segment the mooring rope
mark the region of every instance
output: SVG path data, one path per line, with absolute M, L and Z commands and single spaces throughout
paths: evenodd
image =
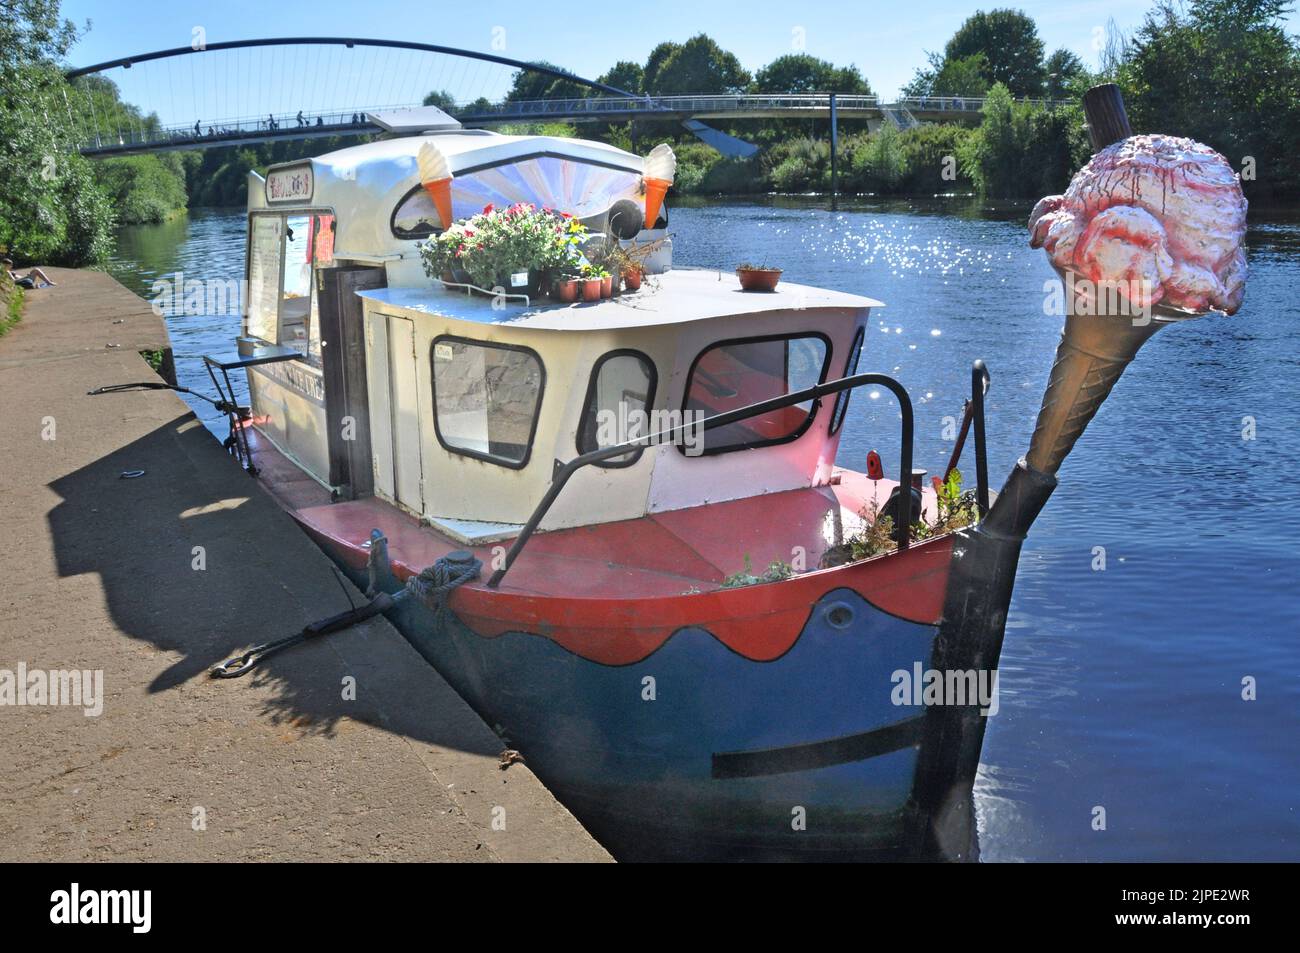
M 454 589 L 480 576 L 483 564 L 468 551 L 456 550 L 438 559 L 433 564 L 407 580 L 406 587 L 408 592 L 434 613 L 436 621 L 440 624 L 447 608 L 450 594 Z

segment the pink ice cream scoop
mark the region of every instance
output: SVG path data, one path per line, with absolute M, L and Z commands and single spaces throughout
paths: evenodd
M 1101 150 L 1074 176 L 1066 193 L 1039 200 L 1030 217 L 1031 247 L 1043 247 L 1058 270 L 1071 273 L 1084 289 L 1112 282 L 1134 304 L 1144 307 L 1155 305 L 1198 314 L 1211 309 L 1234 314 L 1242 304 L 1247 268 L 1244 247 L 1247 204 L 1236 173 L 1220 153 L 1190 139 L 1161 135 L 1131 136 Z

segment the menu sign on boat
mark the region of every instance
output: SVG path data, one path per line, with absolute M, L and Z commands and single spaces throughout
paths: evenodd
M 310 201 L 313 195 L 314 181 L 310 162 L 292 166 L 269 170 L 265 182 L 266 200 L 270 203 L 296 201 Z

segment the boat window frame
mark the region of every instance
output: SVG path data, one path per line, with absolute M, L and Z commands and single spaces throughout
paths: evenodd
M 289 215 L 304 215 L 313 220 L 318 216 L 327 215 L 332 217 L 332 228 L 336 240 L 338 225 L 338 214 L 332 206 L 320 206 L 313 204 L 305 206 L 274 206 L 247 210 L 245 216 L 245 260 L 241 301 L 241 336 L 249 336 L 249 289 L 253 233 L 253 221 L 256 216 L 270 217 L 278 216 L 286 229 Z M 307 317 L 308 334 L 307 345 L 303 354 L 305 364 L 318 372 L 323 369 L 323 355 L 318 363 L 311 360 L 311 318 L 313 306 L 319 308 L 317 280 L 317 273 L 327 267 L 335 267 L 335 258 L 327 266 L 319 267 L 313 257 Z M 288 347 L 279 341 L 282 319 L 284 270 L 286 251 L 285 235 L 282 230 L 279 246 L 279 280 L 277 284 L 275 326 L 277 340 L 271 341 L 258 337 L 252 338 L 272 345 Z
M 530 462 L 542 411 L 547 375 L 545 364 L 540 355 L 533 349 L 523 345 L 492 341 L 444 333 L 434 337 L 429 346 L 430 382 L 435 435 L 441 447 L 449 453 L 476 459 L 512 470 L 524 470 Z M 531 356 L 536 362 L 540 376 L 530 429 L 522 458 L 517 462 L 466 448 L 450 445 L 442 436 L 438 412 L 435 353 L 437 344 L 445 341 L 453 341 L 480 347 L 523 352 Z
M 689 397 L 697 366 L 702 357 L 712 350 L 729 345 L 756 343 L 779 340 L 788 341 L 803 338 L 816 338 L 824 343 L 826 351 L 817 383 L 825 382 L 830 369 L 833 352 L 833 343 L 826 333 L 819 330 L 807 330 L 718 340 L 706 345 L 695 357 L 690 366 L 682 394 L 681 409 L 684 422 Z M 783 437 L 712 449 L 705 447 L 695 456 L 704 457 L 791 443 L 803 436 L 812 427 L 821 405 L 821 398 L 814 400 L 803 423 L 792 433 Z M 688 456 L 684 445 L 678 442 L 678 450 L 684 456 Z M 788 386 L 788 362 L 786 382 Z
M 649 368 L 645 413 L 651 413 L 658 386 L 658 371 L 656 363 L 647 354 L 634 348 L 617 348 L 602 354 L 593 364 L 581 410 L 575 435 L 575 447 L 579 455 L 599 449 L 599 446 L 584 448 L 582 444 L 583 428 L 588 412 L 596 395 L 596 387 L 601 369 L 609 360 L 620 357 L 634 357 Z M 621 461 L 598 461 L 593 465 L 607 469 L 620 469 L 632 466 L 640 460 L 645 448 L 642 446 L 633 451 L 629 459 Z
M 846 378 L 856 374 L 860 361 L 862 349 L 865 345 L 865 325 L 859 325 L 854 335 L 846 358 L 844 372 L 842 376 Z M 845 390 L 837 394 L 836 400 L 832 409 L 828 436 L 835 436 L 840 430 L 847 415 L 850 394 L 852 390 Z
M 524 155 L 492 160 L 462 169 L 456 170 L 455 177 L 466 177 L 481 171 L 506 165 L 511 165 L 542 158 L 553 158 L 606 168 L 628 173 L 637 177 L 643 177 L 643 172 L 618 163 L 580 157 L 551 150 L 543 150 Z M 441 234 L 448 226 L 444 222 L 441 228 L 435 228 L 429 234 L 409 235 L 400 234 L 396 228 L 396 214 L 409 199 L 423 190 L 424 186 L 420 181 L 403 193 L 390 211 L 389 229 L 394 238 L 403 241 L 423 241 Z

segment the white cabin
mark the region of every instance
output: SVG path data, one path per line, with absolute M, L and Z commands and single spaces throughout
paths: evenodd
M 250 175 L 246 314 L 241 349 L 288 350 L 302 357 L 247 368 L 255 427 L 287 456 L 341 499 L 374 494 L 466 543 L 513 536 L 547 489 L 557 462 L 668 426 L 771 398 L 855 371 L 872 298 L 783 283 L 772 293 L 742 292 L 734 273 L 672 268 L 666 212 L 632 241 L 658 244 L 642 289 L 597 303 L 505 302 L 470 296 L 425 276 L 417 245 L 443 227 L 433 203 L 421 186 L 415 158 L 427 135 L 377 141 Z M 545 529 L 586 525 L 829 482 L 847 394 L 819 406 L 800 405 L 711 431 L 688 446 L 661 445 L 579 471 L 543 523 Z M 453 168 L 453 216 L 468 217 L 489 203 L 533 202 L 596 224 L 618 200 L 644 201 L 641 157 L 596 142 L 452 129 L 434 135 Z

